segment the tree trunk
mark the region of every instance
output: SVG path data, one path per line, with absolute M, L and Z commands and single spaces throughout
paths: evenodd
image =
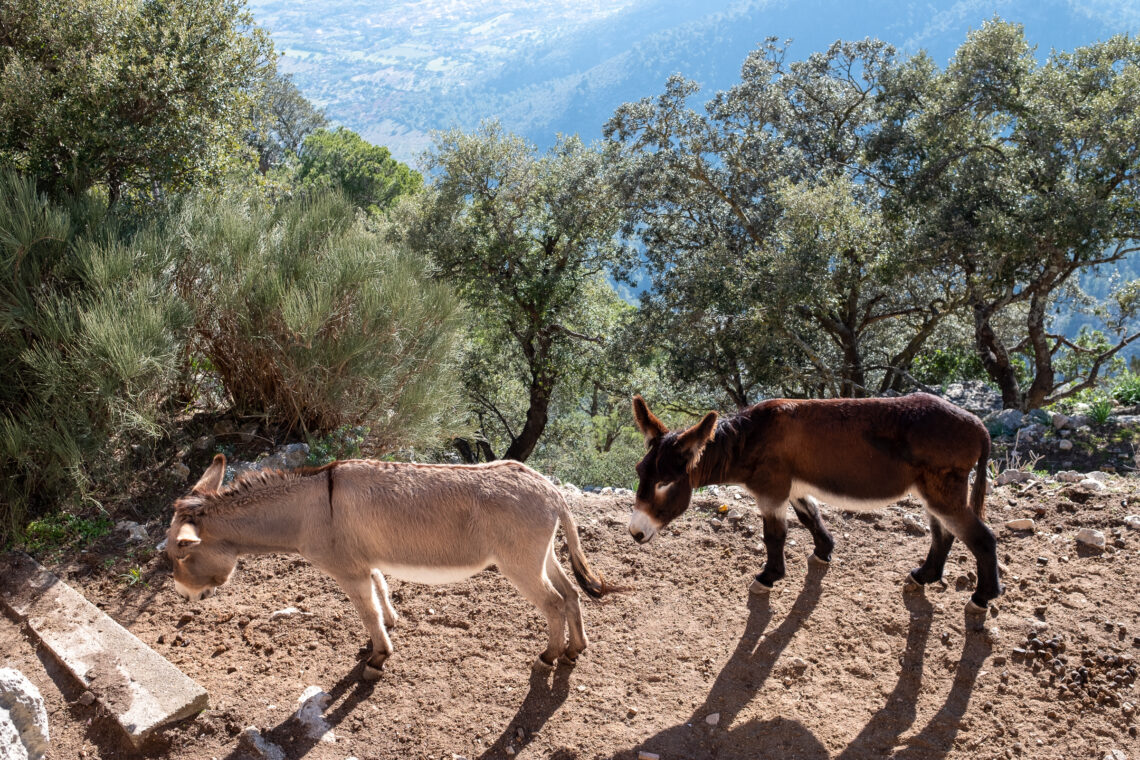
M 518 436 L 514 439 L 502 458 L 525 462 L 532 453 L 547 424 L 549 406 L 554 383 L 552 378 L 543 373 L 539 373 L 533 376 L 530 391 L 530 400 L 525 423 Z
M 1055 374 L 1052 361 L 1052 354 L 1046 332 L 1045 317 L 1047 299 L 1036 292 L 1031 299 L 1027 320 L 1027 328 L 1029 340 L 1034 352 L 1034 377 L 1024 399 L 1025 411 L 1040 407 L 1055 387 Z
M 998 386 L 1002 395 L 1003 408 L 1020 408 L 1022 400 L 1017 378 L 1008 352 L 994 331 L 990 321 L 993 311 L 984 304 L 974 303 L 974 310 L 976 347 L 987 374 Z

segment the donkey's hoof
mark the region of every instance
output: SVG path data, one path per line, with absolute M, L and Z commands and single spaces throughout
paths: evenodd
M 923 589 L 923 585 L 916 579 L 912 573 L 908 573 L 904 581 L 904 591 L 909 592 L 919 591 Z
M 555 661 L 547 661 L 541 653 L 536 659 L 534 663 L 534 668 L 540 670 L 545 671 L 552 670 L 555 666 Z
M 971 599 L 966 602 L 965 610 L 967 614 L 985 616 L 987 612 L 987 608 L 979 605 Z
M 819 555 L 812 553 L 808 558 L 809 563 L 824 566 L 829 566 L 831 562 L 830 557 L 826 558 L 820 557 Z
M 362 670 L 362 680 L 369 682 L 373 682 L 379 680 L 382 674 L 382 667 L 374 667 L 366 663 L 365 663 Z
M 754 580 L 749 589 L 749 594 L 760 595 L 769 595 L 773 587 L 765 584 L 758 580 Z
M 558 664 L 570 667 L 575 667 L 578 661 L 578 654 L 571 655 L 568 653 L 563 653 L 557 660 Z

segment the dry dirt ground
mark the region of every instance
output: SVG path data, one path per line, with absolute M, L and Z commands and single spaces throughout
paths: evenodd
M 757 517 L 746 496 L 702 494 L 689 512 L 648 546 L 636 546 L 625 530 L 632 497 L 583 495 L 570 498 L 591 562 L 614 583 L 634 585 L 636 590 L 583 604 L 591 644 L 575 668 L 535 673 L 530 666 L 545 643 L 545 622 L 493 569 L 462 583 L 437 588 L 390 582 L 401 620 L 392 631 L 395 652 L 378 684 L 359 681 L 364 628 L 339 587 L 295 556 L 244 558 L 232 581 L 211 599 L 187 605 L 175 596 L 164 557 L 148 559 L 138 582 L 76 556 L 53 566 L 67 581 L 209 690 L 212 708 L 163 732 L 144 750 L 147 757 L 187 759 L 255 757 L 240 732 L 253 725 L 288 758 L 559 758 L 634 758 L 643 750 L 664 758 L 1101 758 L 1114 749 L 1137 757 L 1135 659 L 1140 657 L 1140 531 L 1114 530 L 1139 509 L 1135 480 L 1113 477 L 1106 492 L 1089 495 L 1075 486 L 1043 484 L 997 488 L 988 500 L 1007 590 L 980 631 L 972 629 L 963 611 L 972 583 L 973 559 L 956 543 L 946 568 L 947 587 L 905 594 L 900 580 L 925 557 L 928 539 L 909 531 L 902 520 L 905 504 L 866 517 L 824 509 L 838 545 L 830 568 L 807 563 L 811 538 L 799 525 L 790 526 L 788 576 L 768 598 L 748 595 L 747 587 L 764 562 Z M 22 627 L 0 615 L 0 664 L 18 667 L 41 689 L 49 706 L 54 759 L 136 757 L 111 721 L 33 645 Z M 332 696 L 325 713 L 334 742 L 312 739 L 291 716 L 303 691 L 315 684 Z M 1086 525 L 1106 531 L 1108 551 L 1079 550 L 1074 535 Z M 1037 532 L 1013 532 L 1001 526 L 1007 519 L 1034 517 Z M 713 520 L 723 503 L 745 511 L 737 525 Z M 270 620 L 270 614 L 289 606 L 299 613 Z M 1082 685 L 1062 689 L 1075 670 Z

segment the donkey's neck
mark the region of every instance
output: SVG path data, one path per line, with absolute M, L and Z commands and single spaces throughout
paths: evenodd
M 327 474 L 321 473 L 277 488 L 269 487 L 240 495 L 240 504 L 235 504 L 208 517 L 202 522 L 214 537 L 230 544 L 240 553 L 263 553 L 300 552 L 307 535 L 311 533 L 314 520 L 326 520 L 329 512 Z
M 706 444 L 699 460 L 690 473 L 690 482 L 693 487 L 698 487 L 710 485 L 743 483 L 749 474 L 741 465 L 741 453 L 744 447 L 747 431 L 737 424 L 738 417 L 718 426 L 713 439 Z

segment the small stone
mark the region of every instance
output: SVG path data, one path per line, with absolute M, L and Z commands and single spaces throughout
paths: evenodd
M 638 752 L 637 760 L 660 760 L 660 755 L 650 752 L 642 750 Z
M 1061 451 L 1070 451 L 1075 447 L 1072 441 L 1068 439 L 1062 439 L 1058 441 L 1057 447 Z
M 1004 526 L 1008 529 L 1019 531 L 1028 531 L 1033 532 L 1035 529 L 1035 524 L 1034 520 L 1027 518 L 1020 518 L 1007 521 Z
M 1101 531 L 1089 528 L 1082 528 L 1078 533 L 1076 537 L 1077 542 L 1092 547 L 1103 549 L 1106 541 L 1104 533 Z
M 512 746 L 508 745 L 503 752 L 509 756 L 513 756 L 516 754 L 516 750 Z
M 743 517 L 743 513 L 738 510 L 734 509 L 727 512 L 726 519 L 731 522 L 739 522 Z
M 1140 530 L 1140 515 L 1129 515 L 1124 518 L 1124 525 L 1133 530 Z
M 926 535 L 928 528 L 917 514 L 908 513 L 903 515 L 902 522 L 909 532 L 918 535 Z
M 705 719 L 706 724 L 711 726 L 715 726 L 719 724 L 720 717 L 720 713 L 719 712 L 713 713 L 706 716 Z
M 1102 492 L 1108 489 L 1107 488 L 1106 484 L 1098 480 L 1092 479 L 1086 479 L 1079 482 L 1077 485 L 1086 491 L 1095 492 Z
M 186 465 L 180 462 L 177 462 L 171 465 L 170 472 L 173 478 L 178 482 L 184 482 L 190 477 L 190 468 Z
M 1127 754 L 1119 749 L 1114 749 L 1107 752 L 1102 760 L 1128 760 Z
M 84 691 L 77 700 L 81 705 L 85 706 L 89 706 L 94 703 L 96 698 L 94 694 L 90 691 Z

